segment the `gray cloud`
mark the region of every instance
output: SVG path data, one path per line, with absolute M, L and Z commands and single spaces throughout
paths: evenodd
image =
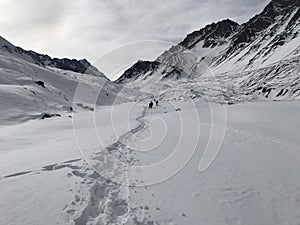
M 226 18 L 242 23 L 262 10 L 269 0 L 184 0 L 113 0 L 75 0 L 71 1 L 59 0 L 28 0 L 24 1 L 14 0 L 0 0 L 1 17 L 0 22 L 0 35 L 17 45 L 29 49 L 59 57 L 87 58 L 93 63 L 103 55 L 118 47 L 131 42 L 146 40 L 162 40 L 176 43 L 184 38 L 188 33 L 198 29 L 209 23 Z M 155 47 L 156 51 L 152 51 L 148 58 L 154 57 L 152 53 L 159 54 L 160 48 Z M 142 53 L 140 58 L 147 58 L 146 54 Z M 162 50 L 167 46 L 161 45 Z

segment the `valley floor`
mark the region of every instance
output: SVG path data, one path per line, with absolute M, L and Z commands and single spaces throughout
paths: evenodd
M 59 118 L 30 121 L 18 125 L 0 126 L 0 224 L 10 225 L 97 224 L 178 225 L 182 224 L 231 225 L 238 224 L 249 225 L 300 224 L 300 175 L 299 171 L 300 159 L 299 119 L 300 105 L 298 101 L 292 102 L 270 102 L 248 103 L 229 106 L 211 105 L 204 102 L 162 102 L 152 109 L 147 109 L 147 102 L 127 103 L 111 107 L 98 107 L 95 112 L 76 108 L 76 113 L 63 115 Z M 199 173 L 199 165 L 207 155 L 207 146 L 214 146 L 209 150 L 216 158 L 212 157 L 208 168 Z

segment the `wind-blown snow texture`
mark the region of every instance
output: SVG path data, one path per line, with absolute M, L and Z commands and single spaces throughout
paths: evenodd
M 166 87 L 178 89 L 178 85 L 184 89 L 186 82 L 194 83 L 192 92 L 197 91 L 220 102 L 231 102 L 256 99 L 273 100 L 288 100 L 300 98 L 299 68 L 300 52 L 300 12 L 299 1 L 291 0 L 272 0 L 261 13 L 257 15 L 244 24 L 240 25 L 228 19 L 208 25 L 204 28 L 189 34 L 182 42 L 166 51 L 153 62 L 139 61 L 124 73 L 116 82 L 142 87 L 144 83 L 151 79 L 152 86 L 162 86 Z M 219 89 L 218 93 L 222 98 L 215 98 L 216 91 L 207 92 L 207 83 L 213 84 Z M 187 96 L 183 93 L 183 97 L 190 97 L 190 91 Z

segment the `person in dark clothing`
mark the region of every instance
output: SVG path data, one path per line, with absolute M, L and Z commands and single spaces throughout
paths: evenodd
M 153 107 L 153 103 L 152 100 L 149 104 L 149 108 L 152 108 Z
M 158 100 L 156 100 L 156 106 L 158 106 Z

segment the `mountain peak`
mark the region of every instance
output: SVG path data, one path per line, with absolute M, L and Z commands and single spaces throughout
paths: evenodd
M 185 48 L 189 49 L 196 45 L 199 41 L 204 41 L 204 46 L 202 47 L 210 47 L 212 48 L 218 45 L 220 39 L 225 39 L 232 35 L 238 28 L 239 24 L 229 19 L 225 19 L 216 23 L 212 23 L 197 31 L 195 31 L 188 35 L 187 36 L 179 45 Z
M 221 25 L 225 24 L 226 25 L 238 26 L 240 25 L 236 22 L 228 18 L 223 20 L 222 20 L 216 23 L 217 24 Z
M 67 70 L 79 73 L 86 73 L 92 75 L 98 76 L 105 77 L 96 67 L 92 66 L 90 62 L 86 59 L 81 59 L 79 60 L 75 59 L 61 58 L 63 59 L 57 58 L 52 58 L 49 56 L 45 54 L 41 54 L 34 51 L 28 50 L 24 50 L 23 48 L 14 46 L 14 45 L 9 42 L 1 36 L 0 37 L 0 49 L 4 51 L 17 56 L 25 60 L 38 65 L 43 66 L 47 66 L 54 67 L 60 69 Z
M 198 77 L 206 72 L 207 67 L 214 69 L 214 73 L 224 73 L 233 70 L 238 71 L 259 68 L 273 64 L 290 57 L 299 55 L 300 27 L 300 0 L 271 0 L 262 11 L 262 12 L 254 16 L 248 21 L 240 25 L 230 19 L 226 19 L 206 25 L 206 26 L 187 35 L 183 41 L 162 53 L 155 61 L 160 62 L 160 66 L 165 73 L 160 74 L 163 80 L 166 76 L 165 74 L 177 67 L 182 75 L 167 76 L 176 79 L 183 77 L 187 77 L 191 78 Z M 133 81 L 139 76 L 147 77 L 151 75 L 153 71 L 157 71 L 150 67 L 151 63 L 146 63 L 139 65 L 135 65 L 125 73 L 119 80 L 124 80 Z M 146 64 L 150 69 L 144 69 Z
M 247 22 L 243 24 L 241 29 L 237 35 L 235 35 L 231 51 L 232 51 L 237 47 L 241 45 L 242 46 L 247 43 L 252 42 L 261 32 L 265 31 L 270 27 L 275 24 L 274 30 L 280 22 L 283 22 L 288 20 L 292 12 L 298 8 L 300 4 L 300 0 L 272 0 L 264 9 L 261 13 L 257 15 L 252 18 Z M 299 13 L 294 16 L 293 20 L 295 21 L 299 19 Z
M 133 66 L 126 70 L 122 76 L 118 79 L 115 81 L 118 83 L 122 83 L 127 80 L 132 78 L 136 78 L 141 74 L 146 73 L 144 72 L 149 71 L 153 72 L 158 68 L 159 64 L 160 63 L 156 61 L 150 62 L 152 61 L 146 61 L 138 60 Z

